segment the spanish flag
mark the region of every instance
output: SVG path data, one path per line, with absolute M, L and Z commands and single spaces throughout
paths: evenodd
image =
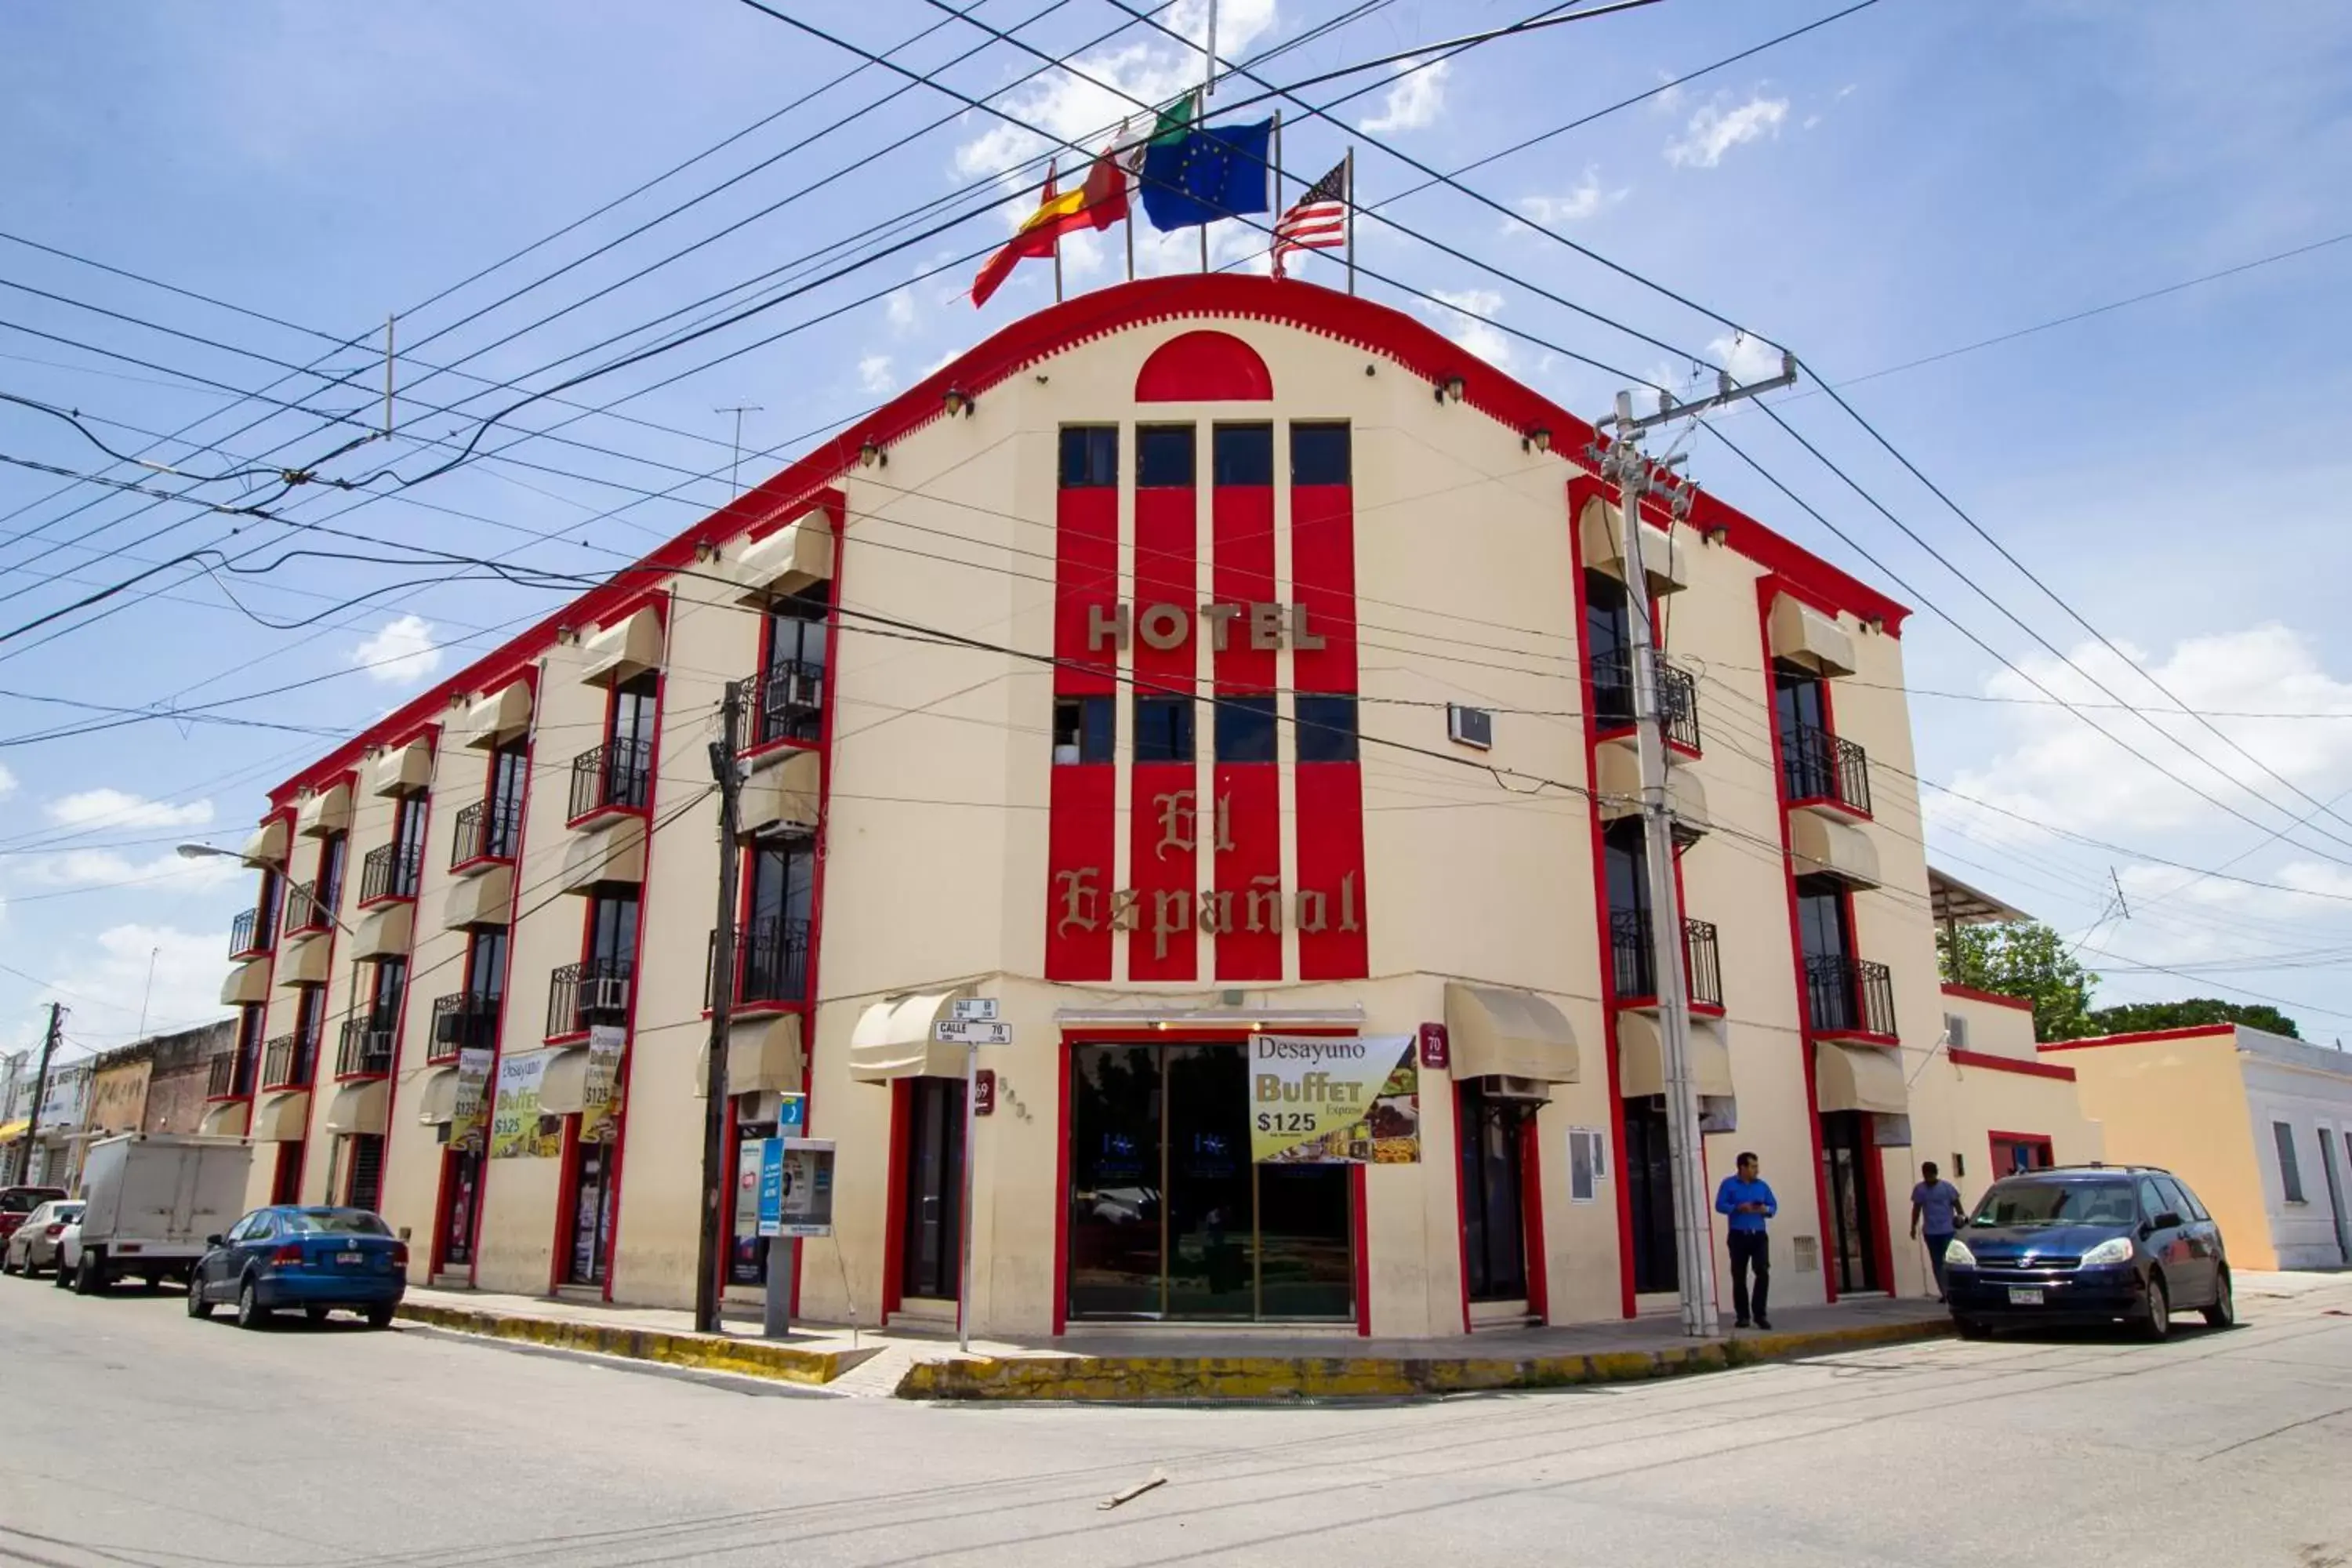
M 1057 195 L 1055 174 L 1050 164 L 1041 205 L 1006 245 L 989 258 L 975 278 L 971 295 L 975 307 L 982 306 L 1006 279 L 1021 259 L 1052 256 L 1061 236 L 1088 229 L 1101 230 L 1129 216 L 1130 174 L 1115 157 L 1116 149 L 1108 149 L 1094 160 L 1080 188 Z

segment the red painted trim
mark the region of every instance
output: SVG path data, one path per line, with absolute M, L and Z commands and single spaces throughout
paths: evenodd
M 1891 1212 L 1887 1198 L 1885 1170 L 1886 1152 L 1873 1142 L 1867 1146 L 1865 1186 L 1870 1211 L 1868 1221 L 1873 1247 L 1878 1254 L 1879 1275 L 1884 1289 L 1890 1298 L 1899 1298 L 1900 1292 L 1894 1268 L 1894 1241 Z
M 2042 1053 L 2221 1035 L 2234 1036 L 2237 1026 L 2230 1023 L 2148 1031 L 2134 1032 L 2041 1044 L 2036 1048 Z
M 817 491 L 796 508 L 781 509 L 746 531 L 747 542 L 756 542 L 770 537 L 814 509 L 824 509 L 834 526 L 837 558 L 840 538 L 847 521 L 847 503 L 845 492 L 838 488 L 825 488 Z
M 885 1327 L 903 1305 L 903 1272 L 906 1150 L 911 1134 L 912 1079 L 899 1078 L 889 1084 L 891 1105 L 885 1178 L 886 1212 L 880 1232 L 884 1240 L 879 1320 Z
M 1979 989 L 1966 985 L 1947 983 L 1941 985 L 1942 994 L 1981 1003 L 2012 1008 L 2031 1014 L 2034 1005 L 2030 1000 Z
M 1163 342 L 1148 356 L 1138 374 L 1133 399 L 1136 403 L 1235 401 L 1265 401 L 1274 397 L 1273 378 L 1263 359 L 1244 342 L 1225 332 L 1203 329 L 1182 333 Z
M 1072 1111 L 1070 1033 L 1066 1029 L 1057 1044 L 1058 1064 L 1058 1096 L 1055 1110 L 1056 1183 L 1054 1198 L 1054 1258 L 1055 1275 L 1051 1313 L 1051 1332 L 1057 1339 L 1066 1331 L 1069 1268 L 1070 1149 Z
M 485 1087 L 484 1148 L 476 1179 L 467 1288 L 478 1289 L 489 1174 L 495 1163 L 487 1156 L 489 1117 L 494 1109 L 498 1078 L 505 1053 L 504 1039 L 513 994 L 514 961 L 524 879 L 519 874 L 510 879 L 510 899 L 498 1014 L 494 1020 L 489 1076 Z M 520 678 L 530 682 L 534 697 L 532 718 L 525 733 L 515 832 L 516 863 L 520 866 L 527 853 L 539 730 L 537 694 L 541 684 L 540 668 L 534 664 L 520 675 L 508 674 L 505 684 Z M 483 798 L 491 800 L 497 777 L 497 748 L 491 748 Z
M 1528 1311 L 1539 1322 L 1549 1323 L 1549 1268 L 1542 1198 L 1542 1161 L 1539 1113 L 1526 1116 L 1520 1123 L 1520 1174 Z
M 1370 1297 L 1369 1237 L 1367 1167 L 1359 1163 L 1350 1169 L 1351 1221 L 1357 1331 L 1360 1338 L 1371 1334 L 1371 1307 Z
M 2042 1152 L 2045 1165 L 2055 1165 L 2054 1143 L 2048 1135 L 2032 1132 L 2003 1131 L 1995 1130 L 1988 1132 L 1990 1155 L 1990 1179 L 1997 1181 L 2011 1173 L 2002 1167 L 2001 1155 L 2003 1145 L 2023 1143 L 2034 1145 Z
M 1948 1048 L 1947 1055 L 1957 1065 L 2074 1082 L 2078 1075 L 2070 1068 L 1957 1048 Z
M 1463 1174 L 1466 1134 L 1463 1114 L 1463 1101 L 1459 1093 L 1449 1093 L 1454 1133 L 1454 1150 L 1452 1164 L 1456 1200 L 1457 1226 L 1457 1273 L 1462 1333 L 1466 1336 L 1471 1333 L 1471 1306 L 1468 1288 L 1466 1189 Z
M 551 1253 L 546 1295 L 554 1296 L 562 1281 L 569 1234 L 576 1226 L 578 1205 L 578 1174 L 581 1157 L 581 1142 L 578 1135 L 581 1118 L 577 1113 L 563 1116 L 559 1170 L 559 1184 L 555 1219 L 555 1242 Z M 611 1270 L 609 1258 L 606 1271 L 609 1279 Z

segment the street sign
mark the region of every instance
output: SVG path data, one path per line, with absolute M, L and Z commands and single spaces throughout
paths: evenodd
M 777 1137 L 761 1141 L 758 1178 L 758 1235 L 773 1238 L 780 1234 L 783 1201 L 784 1168 L 782 1141 Z
M 806 1127 L 806 1098 L 804 1094 L 794 1092 L 780 1093 L 777 1119 L 778 1130 L 785 1136 L 798 1136 Z
M 959 998 L 951 1001 L 952 1016 L 956 1021 L 971 1022 L 993 1022 L 999 1018 L 998 1001 L 994 998 Z
M 940 1020 L 934 1026 L 934 1040 L 944 1043 L 975 1046 L 989 1045 L 997 1046 L 1009 1045 L 1013 1039 L 1010 1025 L 1000 1022 L 971 1022 Z

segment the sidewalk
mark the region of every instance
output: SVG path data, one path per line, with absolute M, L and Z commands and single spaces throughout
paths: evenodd
M 411 1288 L 400 1316 L 427 1326 L 526 1343 L 793 1382 L 854 1397 L 1157 1401 L 1391 1397 L 1645 1379 L 1941 1336 L 1950 1331 L 1949 1317 L 1933 1301 L 1878 1298 L 1835 1306 L 1783 1309 L 1771 1332 L 1744 1331 L 1710 1342 L 1685 1340 L 1672 1316 L 1567 1327 L 1491 1331 L 1466 1340 L 1402 1341 L 1276 1330 L 1087 1330 L 1047 1342 L 975 1342 L 968 1357 L 937 1335 L 824 1325 L 800 1327 L 783 1342 L 759 1339 L 756 1323 L 730 1321 L 719 1335 L 694 1334 L 687 1310 L 622 1308 L 530 1297 Z

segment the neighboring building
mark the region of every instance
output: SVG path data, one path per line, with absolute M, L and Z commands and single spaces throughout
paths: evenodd
M 718 833 L 706 746 L 729 681 L 747 693 L 738 1018 L 728 1044 L 730 1156 L 775 1130 L 781 1091 L 807 1091 L 809 1133 L 838 1144 L 834 1239 L 802 1248 L 801 1310 L 815 1318 L 947 1321 L 956 1313 L 962 1171 L 975 1172 L 973 1329 L 1033 1336 L 1105 1319 L 1321 1321 L 1384 1335 L 1457 1335 L 1477 1322 L 1602 1320 L 1671 1304 L 1675 1282 L 1649 922 L 1685 931 L 1710 1178 L 1751 1147 L 1779 1190 L 1776 1301 L 1925 1288 L 1924 1258 L 1897 1245 L 1916 1123 L 1948 1137 L 1942 1019 L 1895 604 L 1709 495 L 1643 519 L 1643 561 L 1664 604 L 1679 908 L 1651 910 L 1634 808 L 1623 525 L 1586 466 L 1591 428 L 1399 311 L 1292 280 L 1181 276 L 1107 288 L 1010 326 L 776 477 L 288 779 L 245 852 L 263 879 L 231 933 L 238 1047 L 216 1073 L 206 1127 L 267 1142 L 250 1196 L 375 1203 L 414 1240 L 417 1276 L 491 1289 L 677 1304 L 692 1297 Z M 1366 1064 L 1378 1108 L 1323 1148 L 1369 1163 L 1266 1162 L 1300 1127 L 1305 1063 L 1317 1050 Z M 962 1049 L 934 1044 L 934 1025 L 965 996 L 995 998 L 1013 1041 L 985 1052 L 987 1101 L 966 1149 Z M 2078 1128 L 1996 1098 L 2059 1080 L 1966 1064 L 1969 1125 Z M 743 1184 L 726 1273 L 730 1298 L 756 1300 L 763 1256 Z M 1265 1036 L 1295 1055 L 1252 1066 Z
M 194 1132 L 200 1130 L 209 1101 L 213 1059 L 228 1058 L 236 1046 L 236 1020 L 226 1018 L 194 1028 L 149 1037 L 97 1057 L 92 1063 L 94 1078 L 86 1132 L 92 1139 L 134 1131 Z
M 42 1093 L 37 1122 L 29 1114 L 33 1092 L 38 1082 L 36 1057 L 33 1065 L 18 1074 L 18 1095 L 5 1131 L 5 1167 L 15 1180 L 28 1184 L 74 1186 L 79 1178 L 79 1160 L 93 1079 L 93 1065 L 87 1059 L 69 1064 L 53 1063 Z
M 2232 1259 L 2252 1269 L 2340 1268 L 2352 1258 L 2352 1055 L 2242 1026 L 2224 1024 L 2087 1038 L 2042 1045 L 2044 1058 L 2074 1068 L 2084 1111 L 2103 1125 L 2109 1161 L 2162 1165 L 2184 1178 L 2220 1222 Z

